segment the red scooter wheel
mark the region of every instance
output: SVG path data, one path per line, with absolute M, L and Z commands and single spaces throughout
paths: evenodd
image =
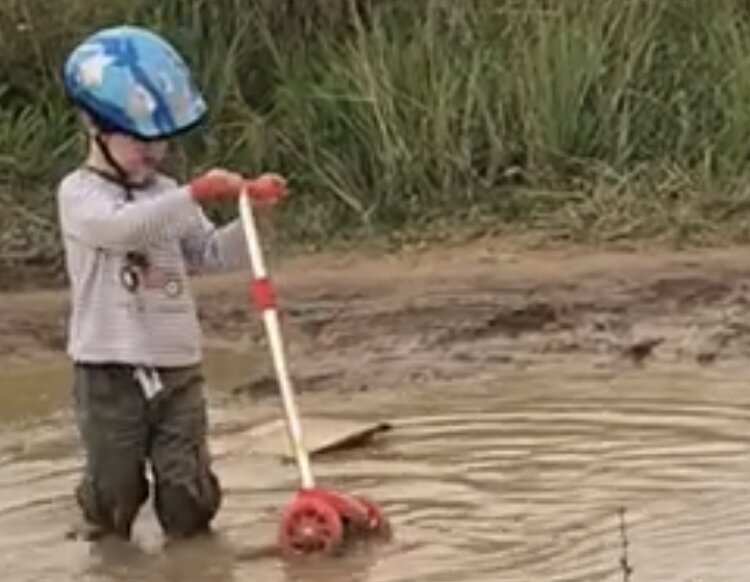
M 367 497 L 359 495 L 355 499 L 365 507 L 367 514 L 367 532 L 386 537 L 391 537 L 392 531 L 390 523 L 379 506 L 373 501 Z
M 279 543 L 283 554 L 290 557 L 316 554 L 329 555 L 338 551 L 343 541 L 343 525 L 341 519 L 335 509 L 323 500 L 314 496 L 298 495 L 289 505 L 284 512 L 282 519 Z

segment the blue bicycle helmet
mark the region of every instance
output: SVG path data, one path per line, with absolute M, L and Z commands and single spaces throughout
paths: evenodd
M 104 132 L 119 132 L 144 140 L 164 139 L 185 131 L 197 125 L 205 116 L 207 109 L 204 99 L 194 84 L 184 60 L 169 43 L 154 33 L 142 28 L 130 26 L 119 26 L 102 30 L 89 37 L 73 50 L 66 62 L 63 73 L 65 90 L 73 102 L 91 116 L 95 124 Z

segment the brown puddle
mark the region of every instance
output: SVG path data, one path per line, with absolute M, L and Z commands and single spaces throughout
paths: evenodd
M 280 582 L 746 582 L 750 577 L 750 394 L 746 359 L 750 351 L 750 271 L 745 271 L 746 249 L 704 254 L 520 257 L 481 251 L 416 261 L 374 261 L 322 268 L 300 265 L 281 281 L 285 330 L 304 412 L 350 419 L 391 422 L 395 428 L 372 446 L 329 455 L 313 461 L 319 480 L 338 488 L 365 493 L 381 503 L 393 522 L 396 538 L 388 544 L 354 548 L 341 558 L 290 567 L 269 554 L 281 510 L 298 485 L 293 465 L 247 453 L 245 430 L 254 423 L 279 416 L 279 407 L 257 318 L 247 314 L 243 277 L 206 283 L 201 295 L 203 322 L 214 348 L 206 366 L 211 386 L 212 440 L 226 494 L 214 539 L 165 548 L 150 508 L 137 523 L 135 543 L 92 545 L 63 539 L 76 514 L 71 494 L 81 460 L 67 410 L 70 378 L 65 364 L 0 370 L 0 564 L 6 581 L 71 580 L 91 582 L 245 581 Z M 4 297 L 0 321 L 0 357 L 22 360 L 39 349 L 59 351 L 64 303 L 60 297 Z
M 62 371 L 12 376 L 19 398 L 9 400 L 7 376 L 3 378 L 2 408 L 5 421 L 24 420 L 4 428 L 0 485 L 0 559 L 7 582 L 58 580 L 165 582 L 183 580 L 212 581 L 429 582 L 630 581 L 706 580 L 746 582 L 750 568 L 750 454 L 747 444 L 750 396 L 740 363 L 709 369 L 658 367 L 614 373 L 552 365 L 530 371 L 483 373 L 468 381 L 451 381 L 357 392 L 344 399 L 337 391 L 307 393 L 302 397 L 303 410 L 350 418 L 388 419 L 396 428 L 373 447 L 338 453 L 317 460 L 313 466 L 320 480 L 342 489 L 367 493 L 382 504 L 395 525 L 396 538 L 388 544 L 354 548 L 341 558 L 289 567 L 268 553 L 280 510 L 297 486 L 294 468 L 270 458 L 248 456 L 240 449 L 218 458 L 217 467 L 227 491 L 225 505 L 217 521 L 217 538 L 165 549 L 150 509 L 144 512 L 136 528 L 136 543 L 94 545 L 64 540 L 64 532 L 76 516 L 70 493 L 77 475 L 78 451 L 65 414 L 54 413 L 66 399 Z M 231 443 L 243 421 L 278 414 L 276 399 L 242 398 L 223 391 L 243 375 L 244 359 L 224 357 L 213 379 L 218 393 L 213 410 L 216 444 Z M 626 579 L 621 560 L 625 557 L 633 573 Z

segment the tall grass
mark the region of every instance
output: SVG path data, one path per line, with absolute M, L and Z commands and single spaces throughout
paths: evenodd
M 5 202 L 0 219 L 3 236 L 42 245 L 27 217 L 55 218 L 51 193 L 57 180 L 81 155 L 75 118 L 61 94 L 57 74 L 65 54 L 84 33 L 104 24 L 126 21 L 152 26 L 176 42 L 193 66 L 213 108 L 209 127 L 181 142 L 172 161 L 175 171 L 184 176 L 212 164 L 230 165 L 251 172 L 272 168 L 290 174 L 295 194 L 284 212 L 284 232 L 290 240 L 306 242 L 408 232 L 439 234 L 439 226 L 478 225 L 481 230 L 534 227 L 557 237 L 603 240 L 650 236 L 694 243 L 744 240 L 748 234 L 746 179 L 750 147 L 750 8 L 741 0 L 383 0 L 114 0 L 108 3 L 68 0 L 63 11 L 56 0 L 6 0 L 0 16 L 0 196 Z

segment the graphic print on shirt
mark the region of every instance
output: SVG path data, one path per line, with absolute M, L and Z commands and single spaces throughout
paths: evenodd
M 120 272 L 120 281 L 124 288 L 131 293 L 136 293 L 139 289 L 150 290 L 161 290 L 167 298 L 179 298 L 184 293 L 184 286 L 181 273 L 174 269 L 161 268 L 153 262 L 143 253 L 130 252 L 126 254 L 124 262 Z
M 135 293 L 141 285 L 142 271 L 148 267 L 148 260 L 146 256 L 141 253 L 128 252 L 125 256 L 123 265 L 120 270 L 120 281 L 124 288 L 131 293 Z

